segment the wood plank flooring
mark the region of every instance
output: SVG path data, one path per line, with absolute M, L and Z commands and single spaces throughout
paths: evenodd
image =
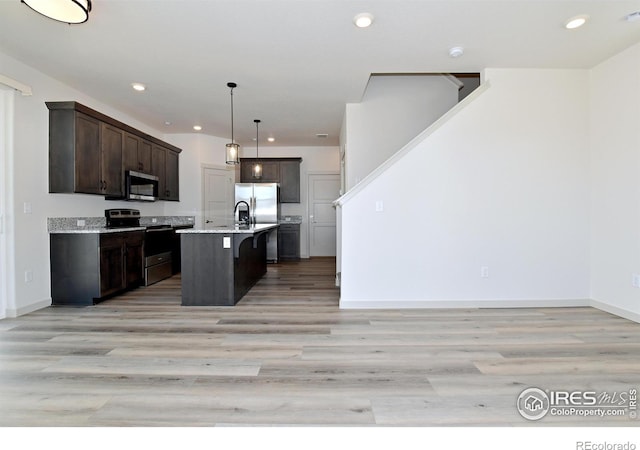
M 381 310 L 338 310 L 339 291 L 334 286 L 335 261 L 329 257 L 270 265 L 267 274 L 236 307 L 181 307 L 179 276 L 87 308 L 50 307 L 15 319 L 0 320 L 0 426 L 184 426 L 249 425 L 417 426 L 447 425 L 552 426 L 639 426 L 640 421 L 621 418 L 546 417 L 539 422 L 529 422 L 518 415 L 515 404 L 518 394 L 527 387 L 618 392 L 640 387 L 640 325 L 592 308 Z

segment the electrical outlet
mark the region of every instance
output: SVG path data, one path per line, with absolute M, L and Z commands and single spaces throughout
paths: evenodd
M 84 227 L 86 224 L 85 220 L 81 219 L 78 219 L 77 222 L 77 226 L 80 227 Z
M 483 278 L 488 278 L 489 276 L 489 267 L 487 266 L 481 266 L 481 271 L 480 271 L 482 279 Z
M 33 281 L 33 271 L 29 269 L 24 272 L 24 277 L 25 283 L 29 283 Z
M 640 288 L 640 274 L 635 273 L 633 274 L 632 275 L 632 286 L 638 288 Z
M 32 204 L 29 202 L 24 202 L 23 206 L 23 210 L 24 214 L 32 214 Z
M 228 249 L 232 248 L 231 247 L 231 237 L 224 236 L 223 239 L 223 248 Z
M 151 219 L 152 223 L 157 223 L 157 218 L 153 218 Z
M 379 200 L 375 202 L 375 210 L 376 212 L 380 212 L 384 211 L 384 204 L 382 200 Z

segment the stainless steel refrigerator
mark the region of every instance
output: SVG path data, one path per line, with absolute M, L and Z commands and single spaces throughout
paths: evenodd
M 250 213 L 251 223 L 277 223 L 280 216 L 279 183 L 237 183 L 235 186 L 235 202 L 244 201 L 249 205 Z M 278 258 L 278 229 L 274 228 L 267 236 L 267 260 L 271 262 L 277 262 Z M 236 210 L 235 220 L 238 221 L 239 211 Z M 245 205 L 241 205 L 237 208 L 240 210 Z

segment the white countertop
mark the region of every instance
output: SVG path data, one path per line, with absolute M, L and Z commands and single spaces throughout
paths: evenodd
M 219 226 L 209 229 L 200 229 L 196 228 L 188 229 L 176 230 L 176 233 L 185 234 L 253 234 L 275 228 L 279 226 L 277 223 L 267 223 L 263 224 L 257 224 L 246 227 L 237 225 Z

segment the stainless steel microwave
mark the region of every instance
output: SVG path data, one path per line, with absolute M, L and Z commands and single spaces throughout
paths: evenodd
M 159 180 L 157 176 L 156 176 L 135 171 L 125 171 L 125 200 L 138 201 L 154 201 L 158 200 L 158 192 Z

